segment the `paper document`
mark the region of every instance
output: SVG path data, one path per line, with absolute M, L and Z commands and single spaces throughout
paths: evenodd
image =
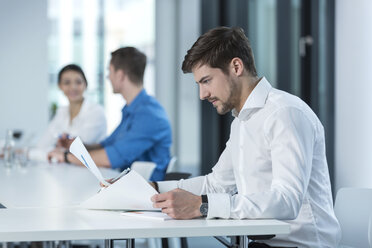
M 160 210 L 153 208 L 151 198 L 154 195 L 158 192 L 140 175 L 136 171 L 132 170 L 131 171 L 112 184 L 105 188 L 104 188 L 96 194 L 87 200 L 80 204 L 80 207 L 85 208 L 92 209 L 115 210 Z
M 97 178 L 102 184 L 107 186 L 110 185 L 108 182 L 106 182 L 98 168 L 85 147 L 79 137 L 76 137 L 74 141 L 72 143 L 70 147 L 70 152 L 90 170 Z
M 166 214 L 161 212 L 147 211 L 131 211 L 129 212 L 125 212 L 121 213 L 122 215 L 127 216 L 138 218 L 145 218 L 159 220 L 165 221 L 166 220 L 171 220 L 172 218 Z

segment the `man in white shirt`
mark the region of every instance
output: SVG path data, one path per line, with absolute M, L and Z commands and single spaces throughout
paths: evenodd
M 210 101 L 220 115 L 231 111 L 235 118 L 231 126 L 231 133 L 225 149 L 210 174 L 186 180 L 153 183 L 160 193 L 152 197 L 155 206 L 175 219 L 189 219 L 204 216 L 208 218 L 256 219 L 269 218 L 284 220 L 291 225 L 290 235 L 279 235 L 271 240 L 265 241 L 262 247 L 269 245 L 277 247 L 336 247 L 340 238 L 340 228 L 334 213 L 325 149 L 324 129 L 318 118 L 305 102 L 297 97 L 273 88 L 265 78 L 257 76 L 253 55 L 248 39 L 240 28 L 219 27 L 211 30 L 201 36 L 187 53 L 182 66 L 184 73 L 192 72 L 199 87 L 200 99 Z

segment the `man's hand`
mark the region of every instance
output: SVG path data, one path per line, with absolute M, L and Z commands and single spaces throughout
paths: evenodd
M 154 195 L 151 199 L 153 203 L 153 208 L 161 208 L 163 213 L 165 213 L 171 217 L 175 219 L 190 219 L 202 216 L 200 212 L 200 206 L 202 202 L 201 197 L 193 194 L 187 191 L 180 189 L 176 189 L 165 193 L 159 194 Z
M 56 147 L 58 148 L 62 148 L 69 149 L 69 148 L 72 143 L 74 139 L 75 138 L 71 138 L 67 133 L 65 133 L 61 135 L 57 142 Z
M 110 184 L 113 184 L 116 180 L 114 182 L 114 178 L 109 178 L 111 179 L 106 179 L 104 180 Z M 109 187 L 105 185 L 100 182 L 100 186 L 103 188 Z
M 64 150 L 60 149 L 56 149 L 58 148 L 55 149 L 48 153 L 48 161 L 50 162 L 54 160 L 55 160 L 59 163 L 61 163 L 65 162 L 64 159 Z

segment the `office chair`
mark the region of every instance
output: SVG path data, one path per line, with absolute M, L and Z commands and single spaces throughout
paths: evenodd
M 174 156 L 170 159 L 170 163 L 169 161 L 167 168 L 166 173 L 174 172 L 175 170 L 175 166 L 177 159 L 177 158 L 178 157 Z
M 342 232 L 341 247 L 345 246 L 358 248 L 361 247 L 371 247 L 369 243 L 369 238 L 371 231 L 369 229 L 372 210 L 372 188 L 341 188 L 337 193 L 334 209 L 337 218 L 340 224 Z
M 134 161 L 131 166 L 131 170 L 133 170 L 135 171 L 147 180 L 149 180 L 152 174 L 152 173 L 156 166 L 156 164 L 152 162 L 138 161 Z

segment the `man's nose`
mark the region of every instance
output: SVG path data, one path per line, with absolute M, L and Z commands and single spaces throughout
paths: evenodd
M 200 85 L 199 87 L 199 91 L 200 99 L 203 100 L 207 99 L 210 95 L 210 93 L 205 89 L 206 88 L 202 86 L 204 85 Z

